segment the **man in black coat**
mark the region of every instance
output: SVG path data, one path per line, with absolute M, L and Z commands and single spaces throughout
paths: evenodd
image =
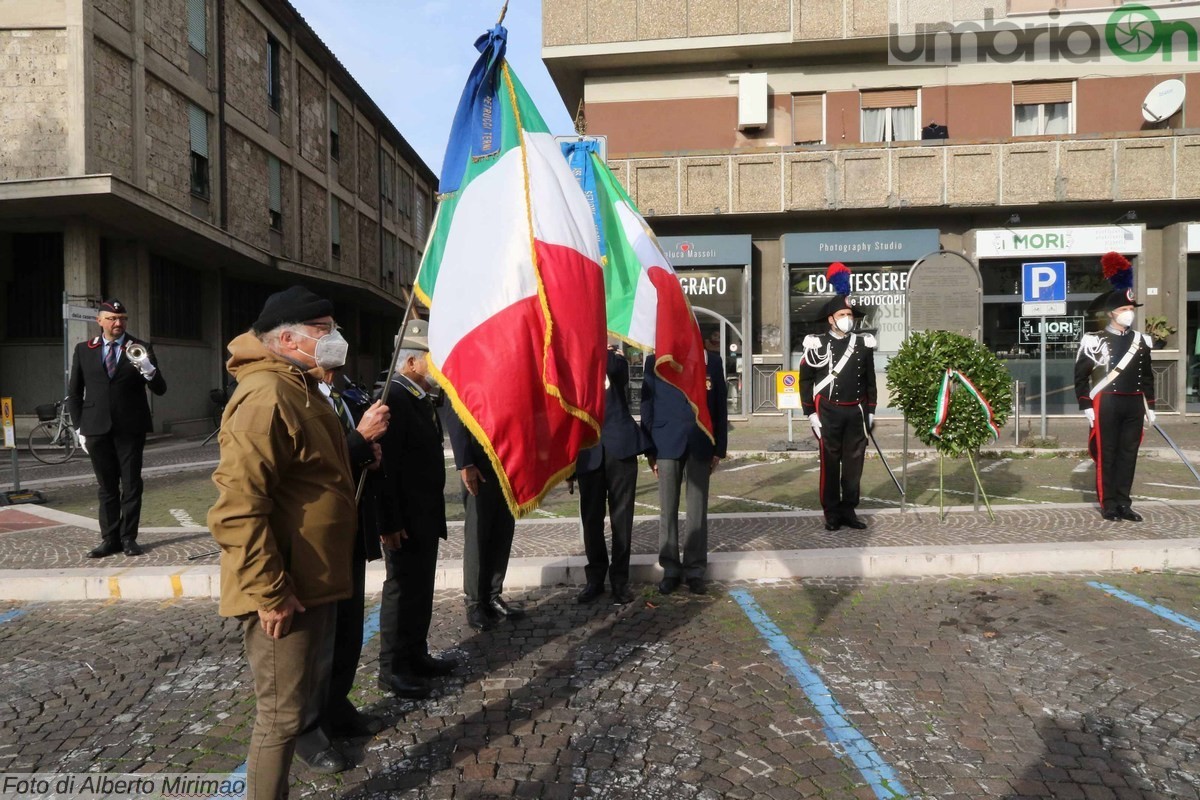
M 664 594 L 672 593 L 685 580 L 690 591 L 697 594 L 706 593 L 705 575 L 707 567 L 707 512 L 710 477 L 726 454 L 728 430 L 727 394 L 723 362 L 720 353 L 706 350 L 707 398 L 715 442 L 711 441 L 696 421 L 696 415 L 683 392 L 656 377 L 654 370 L 655 357 L 646 358 L 641 397 L 641 422 L 652 443 L 646 454 L 659 482 L 660 516 L 659 562 L 665 574 L 658 588 Z M 678 516 L 681 484 L 687 476 L 687 510 L 685 534 L 680 542 Z
M 102 303 L 96 319 L 103 334 L 76 346 L 69 381 L 68 410 L 89 455 L 98 483 L 101 544 L 87 554 L 89 558 L 100 558 L 123 551 L 128 556 L 142 555 L 143 551 L 137 543 L 143 488 L 141 473 L 146 435 L 153 429 L 146 389 L 161 397 L 167 387 L 152 347 L 127 332 L 128 313 L 122 303 L 114 299 Z
M 501 596 L 508 566 L 515 529 L 515 520 L 507 505 L 499 480 L 483 447 L 452 410 L 445 417 L 447 432 L 463 486 L 462 495 L 465 513 L 463 569 L 463 586 L 469 626 L 477 630 L 489 630 L 501 619 L 516 619 L 524 616 L 523 610 L 506 602 Z
M 432 385 L 425 356 L 428 351 L 426 322 L 418 320 L 407 323 L 395 373 L 388 391 L 388 406 L 393 417 L 382 440 L 384 467 L 376 481 L 379 500 L 379 521 L 387 568 L 382 594 L 380 621 L 381 640 L 378 681 L 380 688 L 402 698 L 423 699 L 432 693 L 427 678 L 449 675 L 457 664 L 453 659 L 430 656 L 427 639 L 431 623 L 439 542 L 447 537 L 443 431 L 429 391 Z
M 576 598 L 579 603 L 589 603 L 603 593 L 606 574 L 611 586 L 613 602 L 619 604 L 631 603 L 633 597 L 628 588 L 630 552 L 637 478 L 637 456 L 646 450 L 649 441 L 630 413 L 628 400 L 629 366 L 617 340 L 610 339 L 607 356 L 605 413 L 600 443 L 580 452 L 576 462 L 576 474 L 580 491 L 580 509 L 587 562 L 585 569 L 586 585 Z M 604 535 L 606 502 L 612 525 L 612 558 L 610 563 Z

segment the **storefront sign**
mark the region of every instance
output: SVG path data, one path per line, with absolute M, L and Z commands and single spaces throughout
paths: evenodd
M 658 237 L 658 241 L 674 268 L 679 270 L 697 267 L 734 265 L 743 266 L 751 264 L 751 235 L 714 235 L 712 236 L 674 237 L 670 236 Z
M 939 249 L 939 231 L 935 229 L 889 230 L 785 234 L 783 238 L 783 258 L 787 264 L 826 264 L 836 261 L 848 263 L 879 262 L 911 262 Z
M 1041 341 L 1041 326 L 1044 320 L 1046 328 L 1046 343 L 1051 344 L 1060 344 L 1077 343 L 1081 339 L 1084 326 L 1084 317 L 1080 316 L 1062 317 L 1033 317 L 1021 316 L 1020 321 L 1020 338 L 1019 343 L 1023 345 L 1038 345 Z
M 689 296 L 720 295 L 727 295 L 729 288 L 729 279 L 722 275 L 686 273 L 677 275 L 684 293 Z
M 1071 228 L 986 229 L 976 231 L 976 257 L 982 258 L 1060 255 L 1100 255 L 1112 251 L 1128 254 L 1141 253 L 1143 225 L 1109 225 Z

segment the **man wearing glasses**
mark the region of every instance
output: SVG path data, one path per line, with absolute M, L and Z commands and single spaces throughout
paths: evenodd
M 219 438 L 221 460 L 212 477 L 220 493 L 208 516 L 208 525 L 222 551 L 219 614 L 240 620 L 246 657 L 255 680 L 256 713 L 247 762 L 247 800 L 286 798 L 290 766 L 299 736 L 315 729 L 329 690 L 338 602 L 352 595 L 353 538 L 356 534 L 357 508 L 346 434 L 338 415 L 317 386 L 325 372 L 344 365 L 348 346 L 333 320 L 333 303 L 298 285 L 270 296 L 253 328 L 230 342 L 227 369 L 239 385 L 224 413 Z M 333 749 L 307 757 L 310 768 L 320 772 L 337 772 L 346 764 Z
M 103 334 L 76 346 L 70 374 L 68 402 L 69 412 L 91 461 L 98 483 L 101 544 L 88 553 L 89 558 L 100 558 L 122 552 L 127 556 L 139 556 L 144 552 L 137 543 L 143 488 L 141 474 L 146 436 L 153 428 L 146 388 L 161 397 L 167 388 L 152 347 L 127 332 L 128 315 L 122 303 L 114 299 L 102 303 L 96 320 Z

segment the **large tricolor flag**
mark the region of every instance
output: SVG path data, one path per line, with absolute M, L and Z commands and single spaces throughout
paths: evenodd
M 651 229 L 623 187 L 600 157 L 595 141 L 584 139 L 562 143 L 563 152 L 592 207 L 602 256 L 609 333 L 655 356 L 654 370 L 657 377 L 684 393 L 696 414 L 697 422 L 712 439 L 712 424 L 706 394 L 705 350 L 698 324 L 674 270 Z
M 430 364 L 458 415 L 487 451 L 511 510 L 518 516 L 530 512 L 553 486 L 571 473 L 578 451 L 597 443 L 603 414 L 606 355 L 604 289 L 598 245 L 589 205 L 537 110 L 505 59 L 506 30 L 499 24 L 474 43 L 481 54 L 468 79 L 455 116 L 440 180 L 440 202 L 415 286 L 416 295 L 429 307 Z

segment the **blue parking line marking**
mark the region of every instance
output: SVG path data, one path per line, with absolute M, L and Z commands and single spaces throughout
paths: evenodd
M 245 776 L 247 769 L 247 762 L 244 762 L 236 768 L 225 777 L 224 780 L 234 779 L 238 776 Z M 235 795 L 218 793 L 207 799 L 209 800 L 232 800 L 232 798 L 237 798 L 246 796 L 244 788 L 243 791 Z
M 1090 580 L 1087 585 L 1101 590 L 1117 598 L 1149 611 L 1165 619 L 1196 632 L 1200 634 L 1200 622 L 1160 605 L 1150 603 L 1137 596 L 1124 591 L 1110 585 Z
M 831 743 L 847 755 L 880 800 L 909 796 L 894 772 L 870 742 L 850 723 L 844 710 L 833 696 L 819 675 L 752 597 L 747 590 L 734 590 L 730 594 L 738 603 L 764 639 L 797 680 L 809 701 L 816 708 L 824 724 L 824 732 Z
M 0 614 L 0 624 L 19 618 L 27 613 L 27 609 L 23 608 L 17 608 Z
M 375 636 L 380 632 L 380 618 L 381 604 L 374 606 L 368 613 L 364 620 L 363 633 L 363 644 L 364 646 Z

